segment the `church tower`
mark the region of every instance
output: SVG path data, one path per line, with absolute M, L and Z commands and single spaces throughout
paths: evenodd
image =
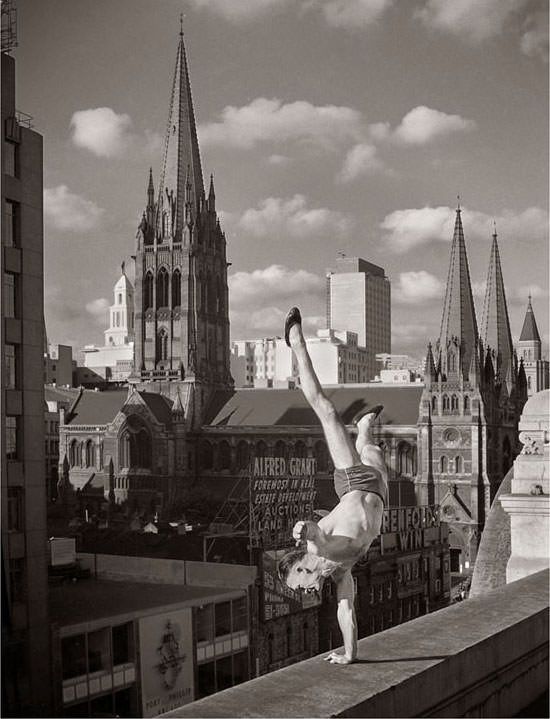
M 185 408 L 193 398 L 197 426 L 208 420 L 208 408 L 216 394 L 227 394 L 234 384 L 230 374 L 230 357 L 226 241 L 217 216 L 214 183 L 211 175 L 208 195 L 205 194 L 184 38 L 182 29 L 179 39 L 160 177 L 156 194 L 151 170 L 147 185 L 147 202 L 137 233 L 135 299 L 135 348 L 133 382 L 148 383 L 147 391 L 158 391 L 180 400 Z
M 513 461 L 517 423 L 517 362 L 513 351 L 496 235 L 493 238 L 480 338 L 478 334 L 460 207 L 457 207 L 440 335 L 435 347 L 428 346 L 418 428 L 419 471 L 417 478 L 417 496 L 420 504 L 440 504 L 442 519 L 449 523 L 452 571 L 462 571 L 473 565 L 486 515 L 500 483 Z
M 522 329 L 519 340 L 516 346 L 518 355 L 525 371 L 528 396 L 549 388 L 549 361 L 542 358 L 542 344 L 533 309 L 531 295 L 529 295 L 526 313 Z
M 108 329 L 104 331 L 105 339 L 105 346 L 122 346 L 130 344 L 134 339 L 134 289 L 132 284 L 125 273 L 125 264 L 123 261 L 121 269 L 121 275 L 114 287 L 114 301 L 110 308 L 110 324 Z

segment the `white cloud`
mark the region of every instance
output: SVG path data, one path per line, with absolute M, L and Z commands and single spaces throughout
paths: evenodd
M 292 159 L 286 156 L 278 154 L 271 154 L 267 159 L 267 163 L 271 165 L 278 166 L 287 166 L 292 163 Z
M 213 13 L 221 16 L 230 21 L 235 22 L 251 21 L 270 12 L 275 11 L 288 4 L 288 0 L 251 0 L 220 0 L 191 0 L 192 4 L 199 9 L 206 9 Z
M 384 169 L 384 164 L 377 155 L 377 149 L 374 145 L 365 143 L 359 143 L 351 148 L 346 155 L 342 168 L 337 177 L 337 180 L 344 183 L 350 182 L 361 176 L 367 175 L 371 175 Z
M 272 265 L 264 269 L 258 269 L 251 272 L 240 271 L 235 273 L 228 278 L 231 306 L 237 309 L 241 308 L 245 310 L 278 300 L 285 299 L 301 294 L 315 294 L 322 295 L 325 287 L 324 279 L 305 270 L 293 270 L 281 265 Z
M 426 207 L 418 209 L 397 210 L 387 215 L 380 224 L 384 234 L 384 238 L 390 248 L 396 251 L 404 251 L 433 242 L 443 241 L 448 243 L 452 240 L 455 218 L 455 209 L 441 206 L 436 208 Z M 491 240 L 495 220 L 499 235 L 514 242 L 545 241 L 548 235 L 548 217 L 545 211 L 536 207 L 531 207 L 519 213 L 506 209 L 499 215 L 491 215 L 462 208 L 462 223 L 466 237 L 471 240 Z
M 83 232 L 97 227 L 105 211 L 95 203 L 69 191 L 66 185 L 60 185 L 55 188 L 44 188 L 44 216 L 57 230 Z
M 129 141 L 128 131 L 132 123 L 130 116 L 126 114 L 118 114 L 110 108 L 106 107 L 78 111 L 73 114 L 70 122 L 73 143 L 77 146 L 88 150 L 99 157 L 110 157 L 120 154 L 126 147 Z
M 108 311 L 111 303 L 105 298 L 98 298 L 86 303 L 85 308 L 87 313 L 88 313 L 93 317 L 94 321 L 103 326 L 106 322 L 108 315 Z
M 353 224 L 351 219 L 343 213 L 325 208 L 307 208 L 306 197 L 297 193 L 292 199 L 269 197 L 261 201 L 259 208 L 250 208 L 244 212 L 238 223 L 241 229 L 257 237 L 274 237 L 287 236 L 298 239 L 302 239 L 329 232 L 335 235 L 343 235 L 351 229 Z
M 363 28 L 379 20 L 382 15 L 392 4 L 394 0 L 308 0 L 304 3 L 306 7 L 313 7 L 321 9 L 324 17 L 329 26 L 351 30 Z
M 527 305 L 529 295 L 531 295 L 532 300 L 539 299 L 547 299 L 549 294 L 548 288 L 543 288 L 536 284 L 529 284 L 527 285 L 523 285 L 517 288 L 511 298 L 513 301 Z
M 392 292 L 392 296 L 397 302 L 405 304 L 417 304 L 436 299 L 443 299 L 445 287 L 443 282 L 439 278 L 424 270 L 418 271 L 411 271 L 400 273 L 399 278 L 399 282 Z
M 530 57 L 538 57 L 548 63 L 549 50 L 548 27 L 549 29 L 548 4 L 543 1 L 541 9 L 529 14 L 525 19 L 523 27 L 524 32 L 521 38 L 520 45 L 521 51 L 526 55 Z
M 226 106 L 222 112 L 220 121 L 207 123 L 198 128 L 201 145 L 236 147 L 242 149 L 250 149 L 263 142 L 284 142 L 293 140 L 312 143 L 329 149 L 341 142 L 360 139 L 362 132 L 362 122 L 361 115 L 358 111 L 348 107 L 331 105 L 315 106 L 306 101 L 298 101 L 284 104 L 279 99 L 256 98 L 244 107 Z
M 527 5 L 527 0 L 427 0 L 424 6 L 416 14 L 426 26 L 456 35 L 474 42 L 478 43 L 501 34 L 507 22 L 513 14 L 522 10 Z
M 467 131 L 475 128 L 475 123 L 458 115 L 452 115 L 424 106 L 417 106 L 405 115 L 400 124 L 392 134 L 395 139 L 406 144 L 424 144 L 438 137 L 446 136 L 454 132 Z

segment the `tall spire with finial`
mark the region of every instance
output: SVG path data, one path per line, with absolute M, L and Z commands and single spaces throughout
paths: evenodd
M 492 238 L 492 244 L 487 279 L 480 335 L 485 347 L 489 347 L 494 351 L 496 358 L 496 369 L 502 379 L 506 378 L 509 366 L 513 360 L 513 346 L 501 267 L 497 237 L 496 226 L 495 222 Z
M 166 129 L 163 161 L 158 191 L 159 203 L 159 215 L 156 222 L 160 225 L 163 202 L 168 202 L 167 197 L 172 195 L 174 202 L 171 231 L 175 241 L 181 241 L 181 235 L 185 222 L 186 182 L 188 171 L 191 197 L 191 208 L 194 215 L 198 214 L 200 199 L 204 192 L 204 188 L 200 155 L 184 39 L 183 26 L 183 15 L 181 15 L 179 39 L 171 97 L 169 115 Z
M 461 349 L 460 355 L 462 367 L 460 368 L 464 375 L 468 374 L 477 336 L 477 327 L 468 262 L 461 217 L 460 198 L 459 196 L 451 249 L 451 253 L 443 312 L 438 347 L 441 352 L 442 370 L 446 376 L 448 372 L 447 361 L 447 348 L 450 342 L 458 342 Z
M 522 329 L 519 340 L 521 342 L 541 342 L 541 340 L 532 306 L 532 298 L 530 293 L 528 299 L 528 304 Z

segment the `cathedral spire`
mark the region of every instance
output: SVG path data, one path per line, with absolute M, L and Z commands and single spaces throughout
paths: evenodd
M 513 359 L 513 347 L 499 253 L 496 230 L 495 226 L 492 242 L 482 320 L 480 334 L 485 346 L 491 348 L 496 356 L 496 369 L 502 378 L 506 378 L 508 374 L 508 368 Z
M 477 326 L 465 243 L 461 217 L 461 210 L 459 205 L 456 211 L 456 217 L 451 249 L 451 253 L 439 341 L 439 347 L 442 357 L 442 371 L 446 376 L 451 368 L 448 355 L 448 349 L 451 343 L 460 345 L 461 367 L 455 368 L 467 376 L 477 337 Z
M 519 341 L 537 342 L 541 342 L 541 340 L 534 314 L 532 306 L 531 296 L 529 293 L 528 304 L 524 321 Z
M 158 190 L 159 208 L 166 193 L 173 193 L 175 200 L 174 214 L 172 218 L 171 229 L 175 241 L 181 241 L 181 235 L 185 222 L 186 184 L 189 170 L 189 178 L 192 214 L 198 213 L 200 199 L 204 192 L 203 180 L 200 156 L 192 98 L 188 66 L 182 28 L 180 32 L 165 141 L 162 172 Z M 160 226 L 162 219 L 159 215 L 157 222 Z

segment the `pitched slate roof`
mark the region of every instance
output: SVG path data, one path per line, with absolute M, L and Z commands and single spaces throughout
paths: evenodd
M 127 389 L 117 390 L 98 392 L 91 390 L 84 390 L 73 410 L 73 414 L 65 423 L 73 425 L 102 425 L 110 423 L 124 405 L 128 396 Z M 158 421 L 165 424 L 170 423 L 172 400 L 160 394 L 149 392 L 140 392 L 139 394 Z
M 238 389 L 228 402 L 221 409 L 212 422 L 212 426 L 250 426 L 254 427 L 271 426 L 317 426 L 319 422 L 300 389 Z M 418 422 L 419 408 L 423 385 L 392 385 L 373 383 L 358 385 L 337 385 L 324 387 L 325 394 L 330 398 L 345 423 L 349 423 L 357 412 L 368 405 L 383 404 L 384 408 L 381 417 L 381 424 L 406 425 L 414 425 Z

